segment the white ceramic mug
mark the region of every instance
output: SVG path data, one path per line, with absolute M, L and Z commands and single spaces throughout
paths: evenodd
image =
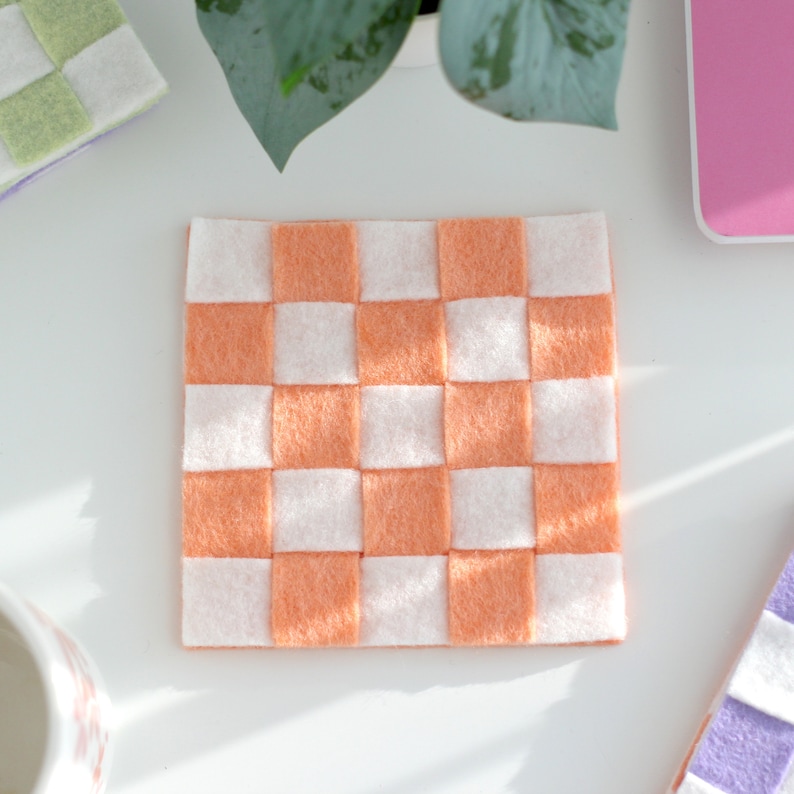
M 0 794 L 101 794 L 106 787 L 110 758 L 110 704 L 95 666 L 74 640 L 35 607 L 0 583 Z

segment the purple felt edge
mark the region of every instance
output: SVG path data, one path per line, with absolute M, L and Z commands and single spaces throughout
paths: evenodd
M 794 553 L 789 558 L 768 600 L 765 608 L 790 623 L 794 623 Z

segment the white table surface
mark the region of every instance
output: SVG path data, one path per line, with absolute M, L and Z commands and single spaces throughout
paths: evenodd
M 117 714 L 116 752 L 109 790 L 113 794 L 182 792 L 463 793 L 661 794 L 672 777 L 722 677 L 731 665 L 794 540 L 794 246 L 716 246 L 695 225 L 691 195 L 683 3 L 634 0 L 618 108 L 620 132 L 508 122 L 469 106 L 449 89 L 437 67 L 389 72 L 366 96 L 302 144 L 279 176 L 236 109 L 219 68 L 198 30 L 192 0 L 123 0 L 128 15 L 172 87 L 161 105 L 0 204 L 0 576 L 63 623 L 87 647 L 103 671 Z M 284 219 L 547 214 L 604 208 L 609 218 L 616 272 L 622 395 L 622 489 L 630 635 L 621 647 L 575 648 L 186 652 L 179 645 L 180 456 L 182 284 L 186 226 L 193 215 Z

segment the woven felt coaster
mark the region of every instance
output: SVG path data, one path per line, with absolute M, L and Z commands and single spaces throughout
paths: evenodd
M 0 0 L 0 180 L 0 196 L 46 167 L 151 106 L 166 92 L 167 86 L 133 31 L 115 0 Z
M 560 644 L 616 642 L 625 636 L 623 573 L 617 506 L 618 488 L 613 287 L 606 223 L 601 213 L 557 217 L 400 221 L 286 223 L 197 219 L 190 228 L 186 294 L 185 427 L 183 494 L 183 641 L 186 646 L 399 646 Z
M 778 581 L 737 664 L 704 721 L 695 742 L 670 790 L 679 794 L 794 794 L 794 555 L 792 555 Z

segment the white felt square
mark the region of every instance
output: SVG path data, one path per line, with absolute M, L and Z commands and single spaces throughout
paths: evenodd
M 537 555 L 535 559 L 536 613 L 536 643 L 541 644 L 584 643 L 623 639 L 626 633 L 625 602 L 622 561 L 620 553 L 586 554 Z
M 186 291 L 186 301 L 191 302 L 209 303 L 222 302 L 268 302 L 272 300 L 272 257 L 271 224 L 267 222 L 253 221 L 195 218 L 190 227 Z
M 315 551 L 363 551 L 362 496 L 360 471 L 339 469 L 303 469 L 299 470 L 274 470 L 273 477 L 273 548 L 276 552 Z
M 92 44 L 65 63 L 62 73 L 85 109 L 96 130 L 100 131 L 116 125 L 152 104 L 167 90 L 167 84 L 155 66 L 131 27 L 126 23 Z
M 617 428 L 615 392 L 613 378 L 604 376 L 584 379 L 552 380 L 532 382 L 532 431 L 533 461 L 539 463 L 604 463 L 617 461 Z
M 0 9 L 0 74 L 0 101 L 16 93 L 26 86 L 53 71 L 54 66 L 33 32 L 20 6 L 15 3 Z
M 186 471 L 223 470 L 272 467 L 272 387 L 243 385 L 187 385 L 185 393 L 185 436 L 183 466 Z
M 448 569 L 446 556 L 365 557 L 361 561 L 360 599 L 361 607 L 360 644 L 364 646 L 420 646 L 449 644 L 448 613 Z
M 183 581 L 182 640 L 184 645 L 190 647 L 244 647 L 272 645 L 270 613 L 271 609 L 271 559 L 202 558 L 183 558 Z
M 531 467 L 494 467 L 490 468 L 450 470 L 451 503 L 452 547 L 456 549 L 500 549 L 535 548 L 535 531 L 533 475 Z
M 612 292 L 612 280 L 606 217 L 600 212 L 579 214 L 529 218 L 525 219 L 527 242 L 529 294 L 534 297 L 556 297 L 592 295 Z
M 2 140 L 0 140 L 0 187 L 6 182 L 9 182 L 19 174 L 21 170 L 16 165 Z
M 722 790 L 715 787 L 689 772 L 684 778 L 681 784 L 675 794 L 726 794 Z
M 411 468 L 436 466 L 445 464 L 443 425 L 443 386 L 373 386 L 361 388 L 360 460 L 362 469 Z
M 433 299 L 440 297 L 437 234 L 435 221 L 360 221 L 356 225 L 362 301 L 393 301 L 400 300 Z
M 356 384 L 358 379 L 355 304 L 324 302 L 295 302 L 275 305 L 274 342 L 274 382 L 281 384 Z
M 449 380 L 461 382 L 488 382 L 529 379 L 530 374 L 526 299 L 517 297 L 493 297 L 458 300 L 446 303 L 444 308 L 447 334 Z
M 770 715 L 794 724 L 794 625 L 765 609 L 729 683 L 728 690 L 729 695 Z

